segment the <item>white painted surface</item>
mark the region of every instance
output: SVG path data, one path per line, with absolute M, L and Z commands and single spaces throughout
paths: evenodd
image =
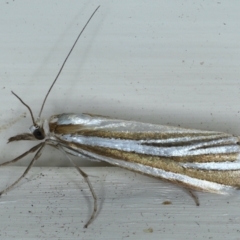
M 31 147 L 33 143 L 26 142 L 6 144 L 7 139 L 15 134 L 25 132 L 31 124 L 29 113 L 9 91 L 14 91 L 28 103 L 37 115 L 44 96 L 58 71 L 77 35 L 95 8 L 100 4 L 101 8 L 91 22 L 70 58 L 48 100 L 43 113 L 44 117 L 63 112 L 89 112 L 118 118 L 201 129 L 221 131 L 239 135 L 239 96 L 240 74 L 239 69 L 240 51 L 240 26 L 239 1 L 133 1 L 41 1 L 0 1 L 0 27 L 1 31 L 0 46 L 0 103 L 0 162 L 9 161 Z M 100 212 L 95 222 L 86 230 L 82 229 L 91 211 L 91 204 L 87 187 L 72 168 L 34 168 L 28 176 L 29 182 L 23 183 L 12 191 L 0 198 L 0 239 L 155 239 L 239 239 L 239 196 L 229 197 L 199 193 L 201 207 L 196 207 L 191 198 L 180 189 L 160 181 L 118 169 L 93 168 L 85 169 L 89 174 L 96 176 L 91 178 L 100 201 Z M 43 166 L 64 166 L 68 164 L 60 153 L 47 150 L 36 165 Z M 1 168 L 0 173 L 1 189 L 15 179 L 23 169 L 19 168 Z M 19 165 L 27 165 L 31 155 L 22 160 Z M 164 200 L 170 200 L 173 205 L 161 205 Z M 79 160 L 80 166 L 89 164 Z M 148 233 L 148 229 L 153 229 L 153 233 Z M 26 118 L 19 117 L 26 113 Z
M 192 199 L 180 188 L 164 182 L 117 168 L 84 168 L 83 170 L 89 174 L 98 198 L 98 205 L 99 209 L 98 216 L 88 229 L 83 229 L 84 224 L 90 215 L 93 205 L 92 199 L 88 188 L 74 168 L 39 168 L 35 167 L 17 187 L 0 198 L 0 214 L 1 218 L 0 231 L 0 239 L 8 240 L 13 239 L 56 239 L 60 240 L 91 239 L 174 239 L 194 240 L 203 239 L 239 239 L 239 194 L 234 196 L 224 196 L 205 193 L 198 193 L 201 206 L 196 207 Z M 24 171 L 24 167 L 5 167 L 0 170 L 0 185 L 1 189 L 13 181 Z M 163 201 L 171 201 L 172 205 L 164 205 Z

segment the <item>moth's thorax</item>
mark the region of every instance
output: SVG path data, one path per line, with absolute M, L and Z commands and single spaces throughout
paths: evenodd
M 87 126 L 87 122 L 88 124 L 90 121 L 89 117 L 84 114 L 80 114 L 66 113 L 68 114 L 63 114 L 55 115 L 51 116 L 48 123 L 49 127 L 49 133 L 52 134 L 64 134 L 71 133 L 77 130 L 75 129 L 79 129 L 78 130 Z

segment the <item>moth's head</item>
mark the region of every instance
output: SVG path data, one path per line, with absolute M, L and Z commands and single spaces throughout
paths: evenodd
M 9 138 L 7 143 L 15 141 L 28 140 L 43 140 L 45 137 L 45 133 L 43 125 L 43 121 L 41 121 L 41 124 L 35 124 L 33 125 L 29 128 L 30 132 L 31 133 L 25 133 L 19 134 Z
M 31 115 L 32 120 L 33 124 L 29 129 L 30 131 L 30 133 L 25 133 L 19 134 L 9 138 L 7 143 L 15 141 L 28 140 L 43 140 L 45 137 L 46 136 L 44 128 L 45 128 L 44 124 L 44 120 L 40 118 L 39 117 L 36 121 L 34 118 L 32 112 L 30 108 L 27 104 L 23 102 L 23 100 L 19 97 L 13 92 L 12 92 L 28 109 Z

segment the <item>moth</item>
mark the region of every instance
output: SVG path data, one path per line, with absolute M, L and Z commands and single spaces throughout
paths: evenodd
M 0 195 L 8 191 L 20 181 L 28 172 L 35 162 L 40 156 L 46 145 L 49 145 L 57 149 L 65 155 L 85 180 L 88 185 L 94 200 L 94 205 L 92 213 L 84 227 L 88 227 L 90 223 L 94 220 L 97 210 L 97 198 L 92 185 L 86 173 L 81 170 L 69 156 L 72 155 L 94 160 L 101 161 L 133 171 L 169 181 L 180 185 L 188 189 L 197 190 L 221 194 L 228 194 L 240 188 L 240 153 L 239 138 L 227 133 L 190 129 L 115 119 L 89 114 L 85 114 L 65 113 L 52 116 L 48 119 L 40 117 L 47 98 L 71 53 L 82 33 L 100 6 L 99 5 L 93 13 L 81 31 L 64 61 L 56 77 L 46 95 L 37 118 L 35 119 L 30 108 L 22 99 L 12 92 L 29 110 L 33 124 L 30 128 L 30 133 L 19 134 L 10 138 L 8 142 L 27 140 L 38 140 L 41 142 L 21 155 L 10 161 L 4 163 L 0 165 L 1 166 L 16 162 L 31 153 L 35 154 L 29 165 L 21 176 L 13 183 L 5 189 L 0 192 Z M 199 205 L 197 197 L 190 191 L 197 205 Z

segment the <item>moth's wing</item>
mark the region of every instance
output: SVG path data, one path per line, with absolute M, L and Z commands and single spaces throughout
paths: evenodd
M 132 121 L 127 121 L 83 114 L 69 116 L 62 115 L 58 118 L 57 131 L 55 133 L 59 139 L 70 144 L 67 146 L 66 151 L 97 160 L 108 162 L 108 163 L 153 176 L 163 178 L 167 180 L 185 185 L 192 188 L 221 193 L 229 190 L 227 186 L 239 188 L 240 184 L 239 182 L 240 156 L 240 150 L 238 142 L 238 138 L 231 135 L 219 132 L 205 131 L 144 123 Z

